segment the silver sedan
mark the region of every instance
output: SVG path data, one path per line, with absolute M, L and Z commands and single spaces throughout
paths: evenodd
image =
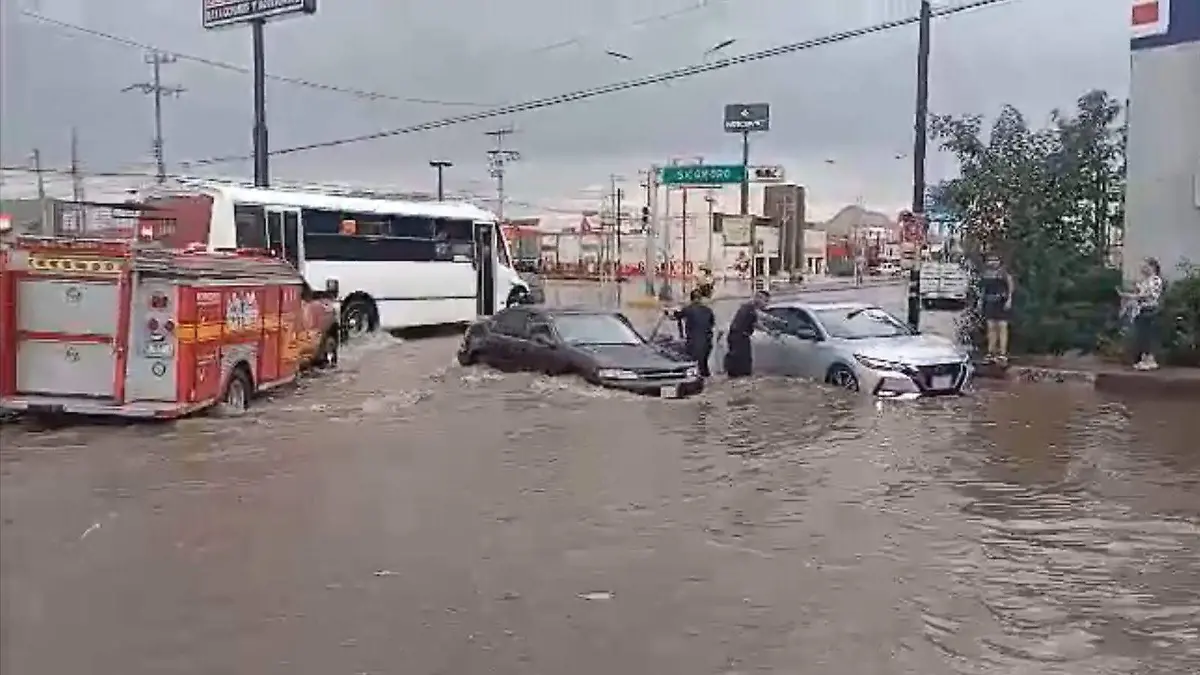
M 971 380 L 973 372 L 968 353 L 964 348 L 941 336 L 915 333 L 903 322 L 879 307 L 862 303 L 811 303 L 780 301 L 765 307 L 764 312 L 774 319 L 761 322 L 765 326 L 752 337 L 755 372 L 807 378 L 855 391 L 861 391 L 883 397 L 902 398 L 961 393 Z

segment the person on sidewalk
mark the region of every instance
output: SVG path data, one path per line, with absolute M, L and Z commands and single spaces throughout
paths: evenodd
M 702 296 L 708 300 L 712 300 L 715 290 L 715 280 L 711 269 L 706 265 L 700 265 L 698 269 L 698 273 L 694 281 L 695 285 L 695 290 L 700 291 Z
M 730 324 L 727 334 L 727 350 L 724 360 L 725 371 L 732 378 L 746 377 L 751 375 L 753 370 L 753 360 L 751 344 L 751 337 L 758 325 L 760 313 L 769 301 L 770 295 L 766 290 L 756 292 L 752 299 L 739 307 Z
M 1158 348 L 1159 337 L 1158 330 L 1160 305 L 1164 287 L 1160 266 L 1156 258 L 1147 258 L 1140 270 L 1141 274 L 1132 293 L 1121 292 L 1123 297 L 1133 302 L 1133 329 L 1135 346 L 1138 360 L 1133 367 L 1138 370 L 1154 370 L 1159 367 L 1155 354 Z
M 986 360 L 1004 365 L 1008 359 L 1009 325 L 1015 286 L 1012 276 L 996 254 L 989 254 L 986 259 L 985 268 L 981 276 L 981 311 L 986 324 L 987 348 Z
M 713 346 L 713 339 L 716 319 L 713 310 L 707 305 L 707 296 L 698 288 L 691 291 L 689 304 L 681 309 L 672 312 L 668 310 L 672 318 L 680 323 L 680 331 L 684 338 L 686 354 L 697 363 L 700 376 L 707 379 L 711 376 L 709 363 Z

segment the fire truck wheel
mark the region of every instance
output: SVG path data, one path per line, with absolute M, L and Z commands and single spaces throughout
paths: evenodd
M 336 367 L 338 363 L 339 349 L 339 344 L 336 330 L 329 330 L 323 337 L 315 359 L 313 364 L 318 368 L 329 368 Z
M 253 390 L 251 380 L 244 367 L 239 366 L 232 371 L 219 407 L 222 414 L 231 415 L 237 415 L 246 411 L 249 407 L 251 395 Z

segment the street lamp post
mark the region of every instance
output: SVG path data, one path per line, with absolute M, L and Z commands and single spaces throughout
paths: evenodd
M 919 17 L 919 35 L 917 59 L 917 82 L 914 127 L 913 166 L 913 186 L 911 212 L 921 228 L 921 243 L 924 239 L 927 231 L 924 209 L 926 182 L 925 170 L 927 146 L 929 83 L 929 68 L 931 45 L 931 24 L 932 12 L 930 0 L 922 0 Z M 918 248 L 910 269 L 908 289 L 907 321 L 914 330 L 919 329 L 921 308 L 920 295 L 921 252 Z
M 444 189 L 444 169 L 454 166 L 451 162 L 444 160 L 432 160 L 428 164 L 436 170 L 437 178 L 437 197 L 438 201 L 444 201 L 445 196 Z

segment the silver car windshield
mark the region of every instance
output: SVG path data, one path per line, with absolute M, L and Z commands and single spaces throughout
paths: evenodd
M 643 338 L 625 322 L 616 316 L 607 314 L 562 314 L 554 317 L 553 322 L 560 336 L 565 343 L 575 345 L 639 345 L 644 343 Z
M 855 309 L 819 310 L 813 313 L 831 337 L 842 339 L 865 339 L 907 336 L 913 334 L 908 326 L 880 308 L 861 308 Z

